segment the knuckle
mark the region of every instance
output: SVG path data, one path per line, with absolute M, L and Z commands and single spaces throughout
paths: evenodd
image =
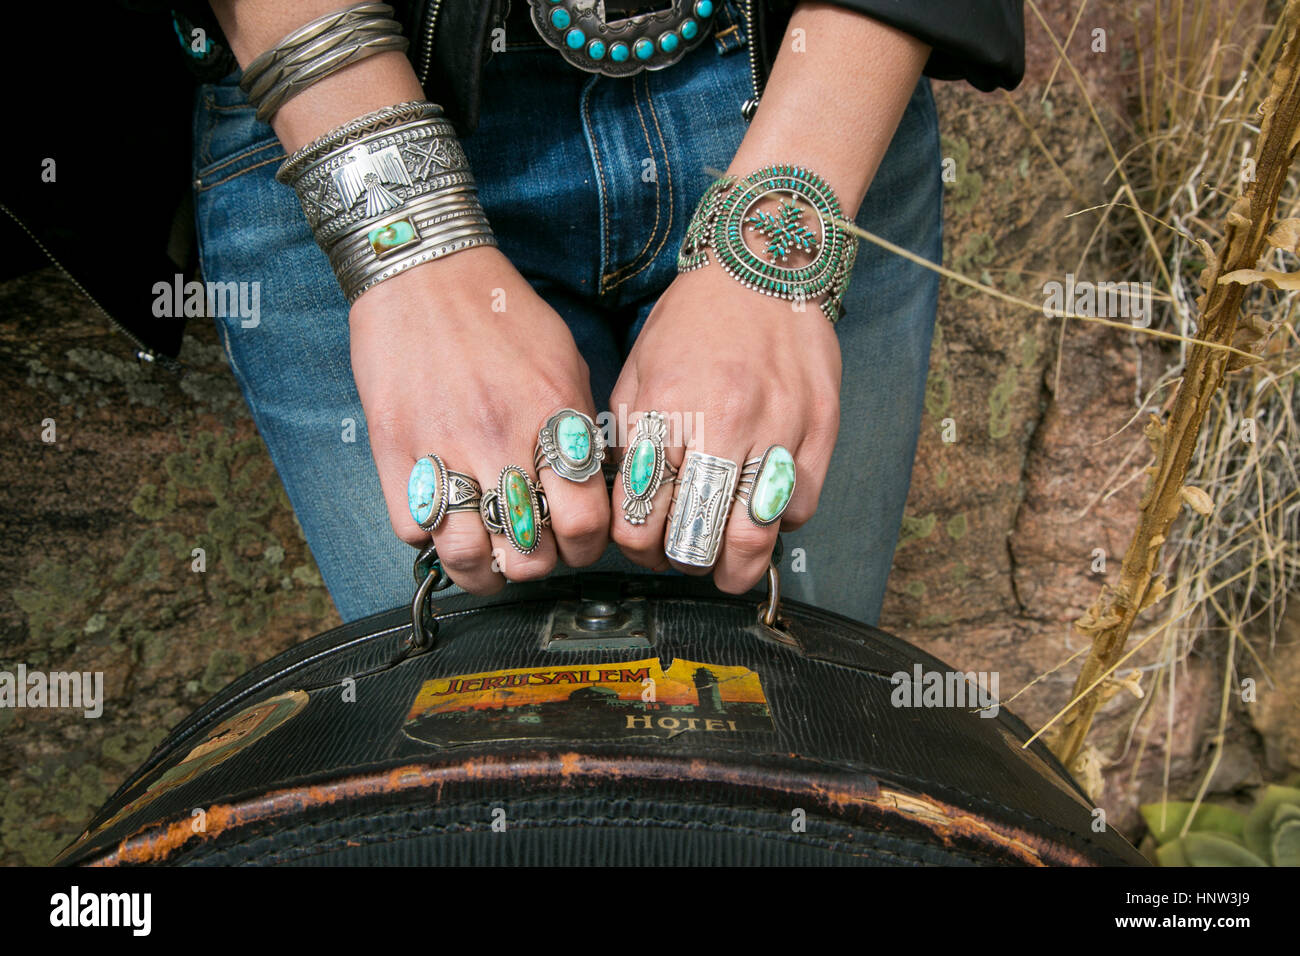
M 582 504 L 569 507 L 552 514 L 552 525 L 557 537 L 576 540 L 586 540 L 604 534 L 608 528 L 608 518 L 600 508 L 589 504 Z
M 484 533 L 470 529 L 447 529 L 436 538 L 439 556 L 444 566 L 449 572 L 467 572 L 479 569 L 487 562 L 492 555 L 489 541 Z
M 746 565 L 758 562 L 767 557 L 772 551 L 774 535 L 770 530 L 750 525 L 748 521 L 738 524 L 730 530 L 726 544 L 729 551 L 740 562 Z

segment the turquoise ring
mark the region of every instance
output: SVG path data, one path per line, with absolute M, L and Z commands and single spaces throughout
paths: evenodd
M 417 460 L 412 468 L 408 481 L 408 507 L 413 520 L 424 530 L 431 531 L 438 526 L 446 514 L 459 511 L 478 512 L 482 494 L 481 487 L 471 476 L 447 469 L 441 458 L 435 454 L 429 454 Z
M 563 408 L 549 416 L 540 429 L 534 455 L 534 464 L 539 477 L 542 469 L 550 467 L 560 478 L 580 484 L 601 471 L 607 445 L 601 431 L 589 416 L 570 408 Z
M 779 520 L 789 504 L 795 489 L 795 464 L 792 454 L 782 445 L 771 445 L 761 456 L 747 460 L 742 468 L 735 496 L 736 500 L 743 502 L 750 521 L 759 526 L 769 526 Z

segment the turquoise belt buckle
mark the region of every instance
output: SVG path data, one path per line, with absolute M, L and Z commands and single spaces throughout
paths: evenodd
M 616 77 L 633 75 L 642 71 L 663 69 L 675 63 L 701 42 L 709 32 L 717 6 L 716 0 L 672 0 L 670 8 L 641 13 L 606 22 L 604 0 L 529 0 L 533 25 L 546 43 L 558 51 L 571 64 L 585 71 Z

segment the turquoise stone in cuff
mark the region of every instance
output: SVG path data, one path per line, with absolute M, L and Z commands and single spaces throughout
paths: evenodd
M 505 504 L 506 516 L 511 532 L 510 537 L 520 550 L 529 551 L 537 545 L 536 517 L 532 497 L 526 477 L 517 470 L 509 469 L 502 477 L 502 497 Z
M 566 460 L 575 467 L 585 464 L 591 457 L 591 437 L 586 422 L 577 415 L 569 415 L 561 419 L 555 430 L 557 447 Z
M 790 452 L 782 446 L 773 446 L 766 454 L 751 495 L 750 514 L 757 522 L 765 524 L 773 522 L 782 514 L 789 502 L 795 486 L 795 464 Z
M 410 219 L 404 218 L 367 231 L 367 239 L 376 255 L 383 255 L 414 241 L 418 238 L 415 228 Z
M 438 498 L 437 477 L 437 467 L 431 458 L 423 457 L 418 460 L 413 467 L 408 482 L 408 507 L 415 522 L 422 525 L 432 514 Z
M 649 487 L 654 475 L 656 452 L 655 445 L 651 440 L 643 438 L 637 443 L 632 452 L 628 469 L 628 482 L 631 492 L 636 496 L 644 495 Z

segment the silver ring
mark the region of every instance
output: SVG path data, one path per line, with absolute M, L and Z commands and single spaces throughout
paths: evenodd
M 663 444 L 667 436 L 667 424 L 662 412 L 651 410 L 642 415 L 638 420 L 620 467 L 624 493 L 623 511 L 626 520 L 633 525 L 644 524 L 653 508 L 653 498 L 665 480 L 672 482 L 678 472 L 667 460 Z
M 530 554 L 540 545 L 541 530 L 550 524 L 549 503 L 544 490 L 518 465 L 508 465 L 501 471 L 496 487 L 484 492 L 479 503 L 479 513 L 485 527 L 490 534 L 503 535 L 520 554 Z M 502 501 L 507 502 L 507 510 L 502 508 Z
M 739 468 L 735 462 L 700 452 L 687 452 L 674 497 L 664 554 L 678 563 L 697 567 L 710 567 L 716 562 L 737 483 Z
M 535 469 L 539 475 L 542 469 L 549 467 L 560 477 L 569 481 L 582 483 L 601 470 L 606 447 L 602 433 L 589 416 L 574 409 L 564 408 L 550 415 L 539 431 L 534 456 Z
M 482 489 L 471 476 L 447 469 L 443 461 L 438 455 L 431 453 L 415 461 L 408 482 L 408 507 L 412 517 L 423 530 L 431 531 L 437 527 L 447 513 L 458 511 L 477 511 Z
M 747 460 L 741 470 L 735 496 L 736 500 L 745 504 L 745 511 L 750 521 L 761 527 L 769 526 L 778 521 L 792 498 L 796 482 L 794 457 L 782 445 L 772 445 L 767 448 L 761 456 Z

